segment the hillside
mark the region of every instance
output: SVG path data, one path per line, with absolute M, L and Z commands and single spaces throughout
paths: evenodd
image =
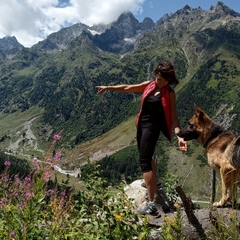
M 50 35 L 47 39 L 29 48 L 19 49 L 11 59 L 5 59 L 0 62 L 0 148 L 6 152 L 24 156 L 41 156 L 50 144 L 52 135 L 61 131 L 62 138 L 57 147 L 63 151 L 62 164 L 72 167 L 83 164 L 88 158 L 92 160 L 99 160 L 102 156 L 109 155 L 131 144 L 135 144 L 135 119 L 140 103 L 140 94 L 124 94 L 113 92 L 107 92 L 102 95 L 97 95 L 95 85 L 106 85 L 124 83 L 137 83 L 147 79 L 153 79 L 153 70 L 159 61 L 164 59 L 172 61 L 176 69 L 180 84 L 176 87 L 178 112 L 183 126 L 193 112 L 193 103 L 197 104 L 216 120 L 239 135 L 240 123 L 239 119 L 240 71 L 240 15 L 220 2 L 207 11 L 200 8 L 195 9 L 187 6 L 171 15 L 166 15 L 155 23 L 149 18 L 140 23 L 135 19 L 131 13 L 125 13 L 115 22 L 108 26 L 95 26 L 91 28 L 82 24 L 75 25 Z M 187 176 L 192 178 L 201 171 L 206 171 L 201 168 L 203 151 L 193 143 L 191 152 L 183 157 L 178 151 L 172 150 L 172 145 L 164 142 L 165 151 L 172 154 L 175 159 L 180 159 L 181 166 L 177 163 L 169 165 L 169 171 L 173 171 L 180 176 L 183 182 L 186 176 L 185 167 L 193 169 L 194 174 Z

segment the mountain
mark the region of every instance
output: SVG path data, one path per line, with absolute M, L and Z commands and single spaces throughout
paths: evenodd
M 109 25 L 95 25 L 91 27 L 81 23 L 76 24 L 70 27 L 64 28 L 58 32 L 50 34 L 46 39 L 36 44 L 31 48 L 35 51 L 57 51 L 67 49 L 70 45 L 73 40 L 80 36 L 84 32 L 89 33 L 89 36 L 96 46 L 103 50 L 112 52 L 121 53 L 126 52 L 133 49 L 134 44 L 137 38 L 144 33 L 152 30 L 155 25 L 151 18 L 145 18 L 141 24 L 140 22 L 135 18 L 131 12 L 129 12 L 121 15 L 116 21 Z
M 76 37 L 80 36 L 83 31 L 88 29 L 89 28 L 87 25 L 81 23 L 75 24 L 73 26 L 61 29 L 59 32 L 53 33 L 48 36 L 45 40 L 41 41 L 31 47 L 35 51 L 46 51 L 50 52 L 53 51 L 57 51 L 67 49 L 69 45 Z
M 132 13 L 123 13 L 117 20 L 117 21 L 112 24 L 111 27 L 101 34 L 97 34 L 93 36 L 93 40 L 96 45 L 101 49 L 105 51 L 117 53 L 124 53 L 132 50 L 137 39 L 143 34 L 152 30 L 155 25 L 151 18 L 145 18 L 143 22 L 141 23 L 134 17 Z
M 8 36 L 1 39 L 0 40 L 0 61 L 4 61 L 5 60 L 10 59 L 17 54 L 20 50 L 24 48 L 23 45 L 22 45 L 17 41 L 16 37 L 13 36 L 13 37 Z
M 185 125 L 186 119 L 193 113 L 193 103 L 197 104 L 212 116 L 237 133 L 240 126 L 238 118 L 240 109 L 239 103 L 240 49 L 240 15 L 229 8 L 221 2 L 207 11 L 200 8 L 191 8 L 187 6 L 170 15 L 166 15 L 155 23 L 149 17 L 140 24 L 131 13 L 122 14 L 115 22 L 107 26 L 101 25 L 90 27 L 80 23 L 61 30 L 48 36 L 46 40 L 40 42 L 30 48 L 22 48 L 17 55 L 0 63 L 0 122 L 1 126 L 0 137 L 0 147 L 6 151 L 23 155 L 41 155 L 43 150 L 47 148 L 53 133 L 61 132 L 62 139 L 58 146 L 65 149 L 66 158 L 76 164 L 81 164 L 79 159 L 91 157 L 96 153 L 101 153 L 101 147 L 108 148 L 113 152 L 130 144 L 135 144 L 134 120 L 140 105 L 140 94 L 124 94 L 112 92 L 107 92 L 102 95 L 97 95 L 95 86 L 125 83 L 138 83 L 144 80 L 153 78 L 153 70 L 159 61 L 166 59 L 172 61 L 176 69 L 180 83 L 176 88 L 178 109 L 181 122 Z M 112 139 L 102 138 L 109 130 L 113 134 Z M 127 127 L 122 127 L 123 123 L 132 128 L 131 134 Z M 91 152 L 87 152 L 87 146 L 94 146 Z M 131 125 L 126 123 L 131 119 Z

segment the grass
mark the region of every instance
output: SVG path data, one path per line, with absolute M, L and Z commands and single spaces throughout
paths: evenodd
M 64 154 L 65 158 L 65 162 L 70 160 L 75 162 L 78 166 L 80 163 L 80 165 L 88 160 L 98 160 L 107 155 L 109 155 L 135 142 L 136 131 L 135 122 L 136 118 L 134 116 L 127 121 L 120 124 L 116 127 L 102 135 L 92 140 L 83 143 L 70 150 L 65 150 Z
M 195 146 L 195 143 L 190 141 L 188 144 L 189 151 L 186 153 L 182 153 L 175 147 L 169 147 L 168 171 L 176 176 L 178 180 L 179 185 L 181 185 L 184 190 L 187 196 L 191 196 L 192 199 L 197 200 L 205 201 L 209 201 L 211 192 L 211 175 L 212 171 L 210 167 L 206 164 L 205 166 L 202 165 L 202 161 L 198 160 L 198 156 L 204 155 L 204 149 L 200 146 Z M 194 149 L 194 152 L 191 150 Z

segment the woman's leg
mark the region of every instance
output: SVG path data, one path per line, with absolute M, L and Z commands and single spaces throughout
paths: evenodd
M 148 199 L 149 201 L 153 201 L 154 199 L 154 195 L 157 194 L 157 190 L 158 191 L 156 182 L 157 182 L 156 165 L 154 160 L 152 160 L 152 170 L 150 171 L 144 172 L 143 175 L 145 181 L 148 194 Z
M 157 170 L 156 163 L 154 159 L 153 158 L 151 163 L 153 174 L 156 182 L 157 184 Z
M 156 131 L 156 129 L 154 129 L 148 126 L 149 127 L 143 128 L 138 128 L 137 139 L 140 158 L 140 165 L 143 172 L 143 177 L 145 181 L 148 194 L 148 198 L 149 202 L 154 200 L 154 196 L 157 192 L 157 178 L 156 165 L 154 160 L 152 159 L 157 141 L 160 133 L 160 131 Z

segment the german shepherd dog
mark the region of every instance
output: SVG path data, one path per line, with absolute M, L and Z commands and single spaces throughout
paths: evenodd
M 230 131 L 224 130 L 221 126 L 216 123 L 201 109 L 195 104 L 194 106 L 196 111 L 194 115 L 188 120 L 188 125 L 179 132 L 178 136 L 184 138 L 185 141 L 196 139 L 200 145 L 201 145 L 205 148 L 208 161 L 208 164 L 215 170 L 219 171 L 220 173 L 222 185 L 222 196 L 220 202 L 214 202 L 212 206 L 219 207 L 223 207 L 228 201 L 232 201 L 232 205 L 236 204 L 237 185 L 237 181 L 240 180 L 240 137 L 235 137 Z

